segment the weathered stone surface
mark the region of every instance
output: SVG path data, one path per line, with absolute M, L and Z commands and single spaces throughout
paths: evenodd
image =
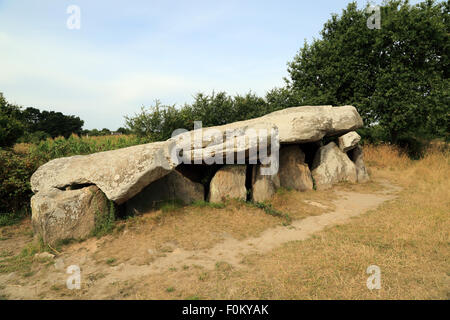
M 172 154 L 174 158 L 178 155 L 178 161 L 185 163 L 192 163 L 199 164 L 204 163 L 209 165 L 214 163 L 221 164 L 244 164 L 246 159 L 252 159 L 256 164 L 257 156 L 257 152 L 259 147 L 269 150 L 273 136 L 276 142 L 278 135 L 278 129 L 273 123 L 266 121 L 258 121 L 252 122 L 250 120 L 237 122 L 221 126 L 211 127 L 194 130 L 177 135 L 169 140 L 176 143 L 176 148 L 172 149 Z
M 106 197 L 101 190 L 95 186 L 89 186 L 81 189 L 62 191 L 58 189 L 47 190 L 34 195 L 31 200 L 32 214 L 32 223 L 35 234 L 41 236 L 44 242 L 52 244 L 59 240 L 66 239 L 81 239 L 87 237 L 95 227 L 95 223 L 96 215 L 103 214 L 109 210 Z
M 93 184 L 99 187 L 109 199 L 119 204 L 123 203 L 136 195 L 145 187 L 172 171 L 181 162 L 178 151 L 180 147 L 184 148 L 183 157 L 188 154 L 193 156 L 192 160 L 197 159 L 208 164 L 227 157 L 229 149 L 234 156 L 242 155 L 242 158 L 249 158 L 255 148 L 262 145 L 268 148 L 272 137 L 279 136 L 279 143 L 295 143 L 317 141 L 327 135 L 336 135 L 351 131 L 362 126 L 362 120 L 354 107 L 350 106 L 337 107 L 325 106 L 304 106 L 289 108 L 274 112 L 259 118 L 237 122 L 221 126 L 187 132 L 167 141 L 135 146 L 127 148 L 88 155 L 55 159 L 41 166 L 31 178 L 32 191 L 36 193 L 43 190 L 55 188 L 62 189 L 67 187 L 88 184 Z M 194 143 L 195 137 L 199 132 L 201 137 L 199 147 Z M 251 139 L 255 136 L 259 137 L 256 141 Z M 216 129 L 212 134 L 210 129 Z
M 355 130 L 363 126 L 362 120 L 355 107 L 351 106 L 331 107 L 333 106 L 302 106 L 296 107 L 288 108 L 271 113 L 260 118 L 262 120 L 271 122 L 279 128 L 280 143 L 302 143 L 318 141 L 327 135 L 336 135 Z M 256 119 L 249 121 L 255 121 Z
M 283 109 L 258 118 L 233 123 L 224 125 L 198 129 L 180 134 L 170 140 L 176 142 L 178 148 L 184 150 L 183 156 L 191 160 L 205 161 L 207 164 L 218 159 L 225 159 L 228 150 L 233 154 L 244 153 L 248 156 L 248 150 L 259 147 L 260 143 L 251 139 L 255 134 L 269 145 L 272 137 L 278 136 L 280 143 L 303 143 L 319 141 L 325 136 L 342 134 L 356 129 L 364 125 L 361 118 L 353 106 L 334 107 L 330 106 L 302 106 Z
M 39 192 L 43 190 L 55 188 L 62 189 L 72 185 L 95 184 L 105 193 L 108 198 L 120 204 L 133 197 L 149 184 L 169 173 L 177 164 L 172 161 L 169 154 L 170 142 L 158 142 L 109 151 L 82 156 L 77 156 L 55 159 L 41 166 L 33 175 L 31 179 L 32 192 Z
M 52 259 L 56 256 L 48 252 L 43 252 L 41 253 L 36 253 L 34 256 L 35 259 Z
M 291 145 L 280 148 L 280 165 L 279 169 L 280 183 L 282 187 L 289 189 L 294 189 L 298 191 L 304 191 L 313 189 L 313 183 L 311 173 L 308 166 L 305 162 L 305 155 L 301 149 L 298 145 Z
M 363 183 L 369 181 L 370 179 L 369 175 L 365 166 L 363 158 L 363 150 L 361 146 L 357 145 L 354 149 L 350 151 L 351 153 L 350 157 L 354 163 L 356 168 L 357 176 L 357 180 L 359 183 Z
M 252 193 L 251 195 L 252 201 L 258 202 L 262 202 L 270 200 L 280 186 L 280 182 L 279 173 L 272 175 L 266 175 L 262 174 L 261 170 L 265 165 L 256 165 L 253 167 L 252 180 Z
M 184 204 L 189 204 L 195 201 L 204 200 L 204 188 L 202 184 L 193 182 L 177 171 L 175 170 L 158 180 L 153 182 L 145 188 L 137 195 L 125 203 L 127 213 L 132 214 L 143 213 L 159 206 L 162 202 L 169 201 L 178 201 Z
M 245 184 L 246 176 L 246 165 L 226 165 L 217 171 L 210 183 L 210 188 L 208 198 L 209 202 L 223 202 L 226 198 L 235 199 L 233 198 L 239 199 L 246 200 L 247 192 Z
M 338 143 L 339 147 L 343 152 L 347 152 L 352 149 L 360 142 L 361 138 L 359 134 L 354 131 L 352 131 L 343 135 L 338 138 Z
M 313 161 L 312 170 L 312 174 L 317 190 L 330 188 L 333 184 L 344 181 L 353 182 L 357 182 L 357 174 L 355 165 L 349 158 L 346 153 L 341 151 L 334 142 L 330 142 L 330 143 L 322 147 L 317 151 Z

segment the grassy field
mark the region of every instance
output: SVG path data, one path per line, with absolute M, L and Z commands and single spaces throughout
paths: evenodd
M 237 241 L 259 236 L 266 230 L 284 225 L 286 221 L 280 217 L 268 215 L 261 209 L 238 202 L 232 202 L 223 207 L 212 207 L 204 203 L 182 208 L 170 207 L 117 223 L 114 233 L 100 239 L 91 239 L 58 247 L 54 253 L 68 264 L 82 259 L 87 282 L 82 291 L 69 291 L 64 287 L 65 272 L 56 273 L 48 260 L 36 261 L 31 257 L 43 248 L 32 244 L 28 220 L 0 230 L 0 294 L 5 298 L 29 297 L 45 299 L 49 298 L 216 299 L 450 299 L 450 160 L 448 148 L 434 144 L 422 160 L 411 160 L 391 145 L 364 146 L 365 157 L 373 182 L 361 185 L 344 184 L 336 187 L 337 190 L 373 194 L 383 191 L 379 181 L 386 180 L 402 188 L 396 198 L 343 224 L 330 227 L 303 241 L 291 241 L 265 252 L 249 253 L 242 257 L 239 266 L 219 258 L 211 268 L 193 260 L 177 261 L 160 269 L 140 275 L 138 270 L 149 270 L 158 259 L 168 259 L 173 251 L 191 250 L 200 254 L 231 237 Z M 321 191 L 301 193 L 281 189 L 271 204 L 275 209 L 288 214 L 293 221 L 323 214 L 327 210 L 305 205 L 305 200 L 313 201 L 331 209 L 337 193 Z M 381 268 L 381 290 L 368 290 L 366 268 L 375 264 Z M 6 278 L 10 271 L 16 271 L 15 277 Z
M 180 270 L 152 276 L 139 285 L 152 293 L 143 297 L 175 298 L 258 299 L 450 299 L 450 173 L 449 152 L 441 150 L 436 146 L 429 150 L 424 159 L 413 162 L 390 145 L 365 146 L 366 161 L 369 165 L 372 177 L 386 179 L 404 188 L 397 199 L 354 219 L 351 223 L 327 229 L 304 241 L 290 242 L 266 254 L 247 256 L 244 261 L 248 268 L 238 270 L 226 264 L 218 264 L 215 270 L 209 271 L 199 270 L 189 278 L 187 272 Z M 381 270 L 381 290 L 371 290 L 366 288 L 366 268 L 370 265 L 378 265 Z M 176 288 L 174 292 L 164 292 L 167 287 Z M 208 280 L 194 281 L 196 276 Z M 177 297 L 176 291 L 183 294 Z
M 45 161 L 45 162 L 56 158 L 77 155 L 89 154 L 104 151 L 112 150 L 131 146 L 147 142 L 146 140 L 132 135 L 119 135 L 97 136 L 88 137 L 84 136 L 80 137 L 76 135 L 72 135 L 67 140 L 63 137 L 58 137 L 54 139 L 49 139 L 42 141 L 36 145 L 29 145 L 29 152 L 34 156 Z M 14 150 L 26 149 L 26 146 L 16 145 Z

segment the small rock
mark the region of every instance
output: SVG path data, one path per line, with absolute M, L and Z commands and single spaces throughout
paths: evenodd
M 338 138 L 338 144 L 340 149 L 344 152 L 346 152 L 356 147 L 356 145 L 360 142 L 361 138 L 359 134 L 354 131 L 352 131 L 343 135 Z
M 111 267 L 112 270 L 118 271 L 122 271 L 124 269 L 125 265 L 126 264 L 122 263 L 116 266 Z
M 58 258 L 56 259 L 54 264 L 55 268 L 56 269 L 60 271 L 64 270 L 64 260 L 62 258 Z
M 363 183 L 369 181 L 370 179 L 369 175 L 365 166 L 363 158 L 363 152 L 362 148 L 358 144 L 351 152 L 351 159 L 355 164 L 355 165 L 357 172 L 357 180 L 359 183 Z
M 35 254 L 34 258 L 37 259 L 48 259 L 46 258 L 52 259 L 56 256 L 52 254 L 47 252 L 41 252 L 43 253 L 39 253 Z

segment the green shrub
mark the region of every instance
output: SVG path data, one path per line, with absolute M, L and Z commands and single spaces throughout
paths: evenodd
M 11 104 L 7 102 L 2 93 L 0 91 L 0 147 L 11 147 L 23 133 L 25 128 L 24 124 L 20 120 L 20 107 Z
M 18 120 L 10 116 L 0 113 L 0 147 L 11 147 L 22 135 L 24 131 L 23 126 Z
M 105 201 L 109 203 L 108 209 L 104 212 L 102 212 L 98 209 L 96 210 L 94 230 L 91 233 L 92 236 L 96 236 L 98 238 L 111 233 L 115 227 L 114 223 L 116 214 L 115 206 L 114 202 L 110 201 L 105 197 Z
M 47 133 L 43 131 L 37 131 L 35 132 L 25 132 L 23 136 L 18 139 L 18 142 L 21 143 L 28 143 L 39 144 L 40 142 L 50 138 L 52 137 Z
M 38 166 L 37 162 L 32 157 L 28 156 L 18 155 L 10 151 L 0 150 L 0 213 L 16 214 L 20 211 L 29 211 L 28 206 L 30 198 L 32 194 L 30 184 L 30 178 Z
M 23 210 L 16 212 L 4 213 L 0 213 L 0 227 L 12 225 L 17 223 L 21 221 L 28 213 L 28 211 L 24 210 Z
M 361 137 L 361 142 L 363 143 L 378 144 L 384 142 L 391 140 L 390 139 L 388 130 L 384 129 L 382 126 L 378 125 L 373 125 L 375 126 L 366 127 L 358 129 L 357 132 Z
M 78 155 L 85 155 L 103 151 L 106 151 L 118 149 L 149 142 L 149 140 L 132 135 L 111 136 L 89 137 L 80 137 L 76 135 L 73 135 L 68 138 L 60 137 L 53 139 L 48 139 L 40 142 L 30 148 L 30 154 L 34 157 L 40 160 L 41 164 L 56 158 Z
M 409 136 L 403 135 L 399 137 L 397 141 L 397 145 L 407 153 L 410 158 L 415 160 L 419 159 L 423 157 L 427 148 L 429 145 L 429 141 L 416 138 L 412 136 Z
M 153 105 L 148 108 L 142 108 L 141 111 L 133 116 L 126 117 L 126 123 L 133 133 L 141 137 L 145 137 L 153 141 L 160 141 L 170 138 L 174 130 L 181 129 L 192 130 L 194 127 L 194 121 L 202 121 L 202 126 L 207 127 L 226 124 L 237 121 L 249 119 L 261 116 L 275 110 L 280 109 L 280 105 L 273 105 L 269 103 L 264 99 L 250 92 L 245 95 L 239 95 L 231 96 L 224 92 L 217 93 L 213 92 L 209 95 L 201 93 L 196 94 L 192 104 L 186 104 L 178 109 L 172 105 L 163 105 L 158 101 Z M 270 95 L 272 101 L 277 101 L 276 96 L 282 94 L 277 91 L 272 91 Z

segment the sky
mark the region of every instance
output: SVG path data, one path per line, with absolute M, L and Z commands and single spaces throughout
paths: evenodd
M 319 37 L 319 32 L 332 13 L 340 13 L 349 1 L 335 0 L 303 1 L 299 0 L 277 1 L 218 0 L 198 1 L 90 0 L 0 0 L 0 90 L 8 101 L 22 106 L 56 111 L 78 116 L 85 121 L 84 129 L 103 128 L 116 129 L 124 125 L 124 115 L 133 116 L 143 106 L 152 105 L 157 98 L 164 104 L 182 105 L 193 101 L 193 96 L 199 92 L 225 91 L 230 94 L 244 94 L 250 91 L 263 96 L 271 88 L 282 86 L 287 75 L 287 62 L 292 60 L 304 42 Z M 66 11 L 71 4 L 80 8 L 80 29 L 69 29 L 66 22 L 72 15 Z M 362 8 L 367 1 L 357 1 Z

